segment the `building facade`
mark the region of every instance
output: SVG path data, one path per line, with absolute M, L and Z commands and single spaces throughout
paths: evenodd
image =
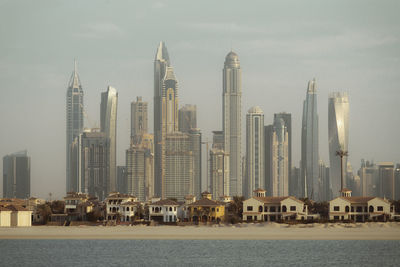
M 289 195 L 289 147 L 288 149 L 289 142 L 288 131 L 284 121 L 281 117 L 274 120 L 274 124 L 270 142 L 271 144 L 271 171 L 270 178 L 271 176 L 270 185 L 271 195 L 275 197 L 276 196 L 285 196 Z
M 395 197 L 395 181 L 394 177 L 395 171 L 395 166 L 393 162 L 381 162 L 378 164 L 379 182 L 379 194 L 378 196 L 383 198 L 394 199 Z
M 155 155 L 155 194 L 163 198 L 166 196 L 166 173 L 167 169 L 166 164 L 166 153 L 167 135 L 178 131 L 178 82 L 171 66 L 167 49 L 163 41 L 161 42 L 157 50 L 154 65 L 154 133 Z
M 249 197 L 251 196 L 253 191 L 258 188 L 266 188 L 264 183 L 265 179 L 264 172 L 264 116 L 263 112 L 260 107 L 256 106 L 251 108 L 248 112 L 246 119 L 246 176 L 245 181 L 244 196 Z
M 144 134 L 148 133 L 148 103 L 143 101 L 141 96 L 138 96 L 136 102 L 132 102 L 131 105 L 131 139 L 133 143 L 133 144 L 137 144 L 141 142 L 140 137 Z
M 109 138 L 110 146 L 109 163 L 109 173 L 108 177 L 107 186 L 108 191 L 105 193 L 107 194 L 116 190 L 116 152 L 117 123 L 117 112 L 118 94 L 115 88 L 108 86 L 107 91 L 101 94 L 100 117 L 101 132 L 105 133 L 106 137 Z
M 359 177 L 360 175 L 361 185 L 361 192 L 362 196 L 366 197 L 369 196 L 378 196 L 379 184 L 379 174 L 377 165 L 372 161 L 365 161 L 363 158 L 361 161 L 361 166 L 358 172 Z
M 241 122 L 242 118 L 241 111 L 242 83 L 240 62 L 237 54 L 232 51 L 226 56 L 223 71 L 223 122 L 224 144 L 224 151 L 230 155 L 230 164 L 229 162 L 230 170 L 230 195 L 234 196 L 237 195 L 242 195 L 242 167 L 241 138 L 242 123 Z
M 191 105 L 187 104 L 183 106 L 183 107 L 179 109 L 179 131 L 184 132 L 188 132 L 192 129 L 196 129 L 197 127 L 197 110 L 196 105 Z
M 74 70 L 70 79 L 67 91 L 66 98 L 66 193 L 73 190 L 71 183 L 71 173 L 70 175 L 71 168 L 76 168 L 76 166 L 71 166 L 70 163 L 71 156 L 70 155 L 71 150 L 70 146 L 77 136 L 78 136 L 83 132 L 84 120 L 83 116 L 84 114 L 83 91 L 80 80 L 78 75 L 76 65 L 76 61 L 74 64 Z
M 318 201 L 322 200 L 321 193 L 319 190 L 319 184 L 318 180 L 319 176 L 319 148 L 318 150 L 319 140 L 317 102 L 317 95 L 315 79 L 308 83 L 307 93 L 305 101 L 303 103 L 303 113 L 301 139 L 301 160 L 302 184 L 301 188 L 303 191 L 301 196 Z
M 30 196 L 30 184 L 31 186 L 30 177 L 30 164 L 31 166 L 30 158 L 27 154 L 27 151 L 23 151 L 15 153 L 3 157 L 3 198 L 15 198 L 28 199 Z
M 339 156 L 337 156 L 337 151 L 348 151 L 348 142 L 349 120 L 349 102 L 347 93 L 343 92 L 330 93 L 328 104 L 328 131 L 329 149 L 330 171 L 330 177 L 332 192 L 332 197 L 336 197 L 340 195 L 341 185 L 341 160 Z M 343 157 L 343 174 L 344 180 L 343 187 L 346 187 L 346 176 L 345 172 L 347 164 L 347 157 Z

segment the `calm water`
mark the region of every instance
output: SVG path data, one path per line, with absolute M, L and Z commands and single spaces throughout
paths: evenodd
M 145 266 L 229 266 L 285 266 L 289 265 L 308 266 L 396 266 L 400 266 L 400 241 L 232 241 L 210 240 L 78 240 L 0 240 L 0 266 L 7 266 Z

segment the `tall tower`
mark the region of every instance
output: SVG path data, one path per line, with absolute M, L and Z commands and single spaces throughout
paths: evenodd
M 335 154 L 338 150 L 348 151 L 348 141 L 349 119 L 349 102 L 347 93 L 343 92 L 330 93 L 328 104 L 328 131 L 329 147 L 330 169 L 330 174 L 329 176 L 331 184 L 333 198 L 338 197 L 341 189 L 341 158 Z M 343 177 L 345 177 L 345 166 L 347 166 L 347 157 L 343 157 Z M 345 178 L 343 186 L 346 187 L 346 180 Z
M 110 149 L 109 164 L 110 164 L 108 177 L 106 194 L 107 194 L 116 190 L 116 145 L 117 123 L 117 110 L 118 94 L 115 88 L 108 86 L 107 91 L 101 94 L 100 117 L 100 122 L 101 130 L 109 139 L 110 145 Z
M 272 196 L 287 196 L 289 193 L 289 153 L 288 144 L 289 142 L 288 131 L 284 121 L 281 117 L 274 119 L 274 124 L 272 133 L 271 138 L 271 176 L 270 185 Z
M 19 152 L 4 156 L 3 159 L 3 198 L 17 198 L 26 199 L 30 197 L 30 158 L 27 154 L 27 151 Z
M 223 121 L 224 143 L 224 151 L 229 154 L 230 164 L 229 162 L 230 172 L 230 195 L 234 196 L 237 195 L 242 195 L 242 165 L 241 142 L 241 99 L 242 91 L 240 62 L 237 54 L 232 51 L 228 53 L 225 59 L 223 73 Z
M 79 136 L 83 130 L 84 119 L 83 121 L 83 92 L 80 80 L 77 71 L 77 65 L 75 60 L 74 65 L 74 70 L 70 79 L 67 91 L 66 98 L 66 193 L 73 190 L 71 174 L 71 165 L 70 161 L 71 157 L 70 153 L 71 149 L 70 147 L 75 138 Z
M 260 188 L 265 189 L 264 180 L 264 116 L 263 112 L 260 107 L 256 106 L 251 108 L 248 112 L 246 120 L 246 171 L 247 169 L 246 182 L 247 188 L 244 189 L 245 193 L 244 195 L 248 198 L 252 196 L 252 192 L 256 189 Z
M 165 197 L 165 182 L 166 160 L 166 142 L 167 134 L 171 134 L 178 131 L 178 82 L 174 74 L 173 68 L 171 67 L 167 49 L 164 42 L 160 42 L 159 46 L 156 53 L 154 65 L 154 133 L 155 155 L 155 169 L 154 173 L 155 177 L 155 194 L 161 197 Z
M 148 103 L 142 101 L 142 97 L 138 96 L 136 102 L 132 102 L 131 105 L 131 137 L 132 141 L 136 144 L 140 142 L 140 138 L 143 134 L 148 133 Z
M 188 132 L 192 129 L 198 128 L 197 127 L 196 105 L 192 105 L 186 104 L 186 105 L 179 109 L 179 131 L 184 132 Z
M 279 120 L 277 119 L 282 119 L 285 125 L 286 129 L 288 133 L 288 158 L 289 176 L 292 166 L 292 132 L 291 113 L 281 112 L 279 113 L 275 113 L 274 116 L 274 121 Z
M 319 174 L 319 159 L 318 140 L 319 142 L 318 133 L 318 124 L 317 101 L 316 86 L 315 79 L 308 82 L 308 86 L 306 98 L 303 104 L 302 135 L 301 152 L 301 170 L 302 174 L 301 179 L 301 188 L 302 196 L 318 201 L 321 201 L 321 197 L 318 186 Z

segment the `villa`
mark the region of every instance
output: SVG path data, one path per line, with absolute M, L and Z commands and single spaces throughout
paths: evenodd
M 178 211 L 179 203 L 169 199 L 163 199 L 165 200 L 160 200 L 149 204 L 149 219 L 152 220 L 160 222 L 177 222 L 178 218 Z
M 307 205 L 303 202 L 292 196 L 274 197 L 265 197 L 266 190 L 260 189 L 256 189 L 252 198 L 243 201 L 243 221 L 271 221 L 269 222 L 278 221 L 301 220 L 307 219 L 308 215 L 308 209 Z

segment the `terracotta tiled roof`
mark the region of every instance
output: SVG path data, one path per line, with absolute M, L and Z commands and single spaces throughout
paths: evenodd
M 294 197 L 290 196 L 283 196 L 281 197 L 253 197 L 253 198 L 262 202 L 266 204 L 278 204 L 282 201 L 288 198 L 289 198 L 297 202 L 304 204 L 305 203 L 301 201 Z
M 343 199 L 355 204 L 362 204 L 366 203 L 365 204 L 369 201 L 375 198 L 376 197 L 340 197 Z
M 226 204 L 217 201 L 211 200 L 207 198 L 203 198 L 199 200 L 194 202 L 194 203 L 189 204 L 188 206 L 223 206 Z
M 150 204 L 150 206 L 161 206 L 165 205 L 172 206 L 178 206 L 180 205 L 176 202 L 172 200 L 168 199 L 163 199 L 165 200 L 161 200 L 154 203 Z
M 0 206 L 0 211 L 10 211 L 12 210 L 5 208 L 7 207 Z
M 30 211 L 27 209 L 22 207 L 22 206 L 21 206 L 10 205 L 6 206 L 6 208 L 12 211 Z
M 124 202 L 120 205 L 122 206 L 135 205 L 139 205 L 142 203 L 138 202 L 128 201 L 130 202 Z
M 259 188 L 258 188 L 253 191 L 254 192 L 266 192 L 266 190 Z

